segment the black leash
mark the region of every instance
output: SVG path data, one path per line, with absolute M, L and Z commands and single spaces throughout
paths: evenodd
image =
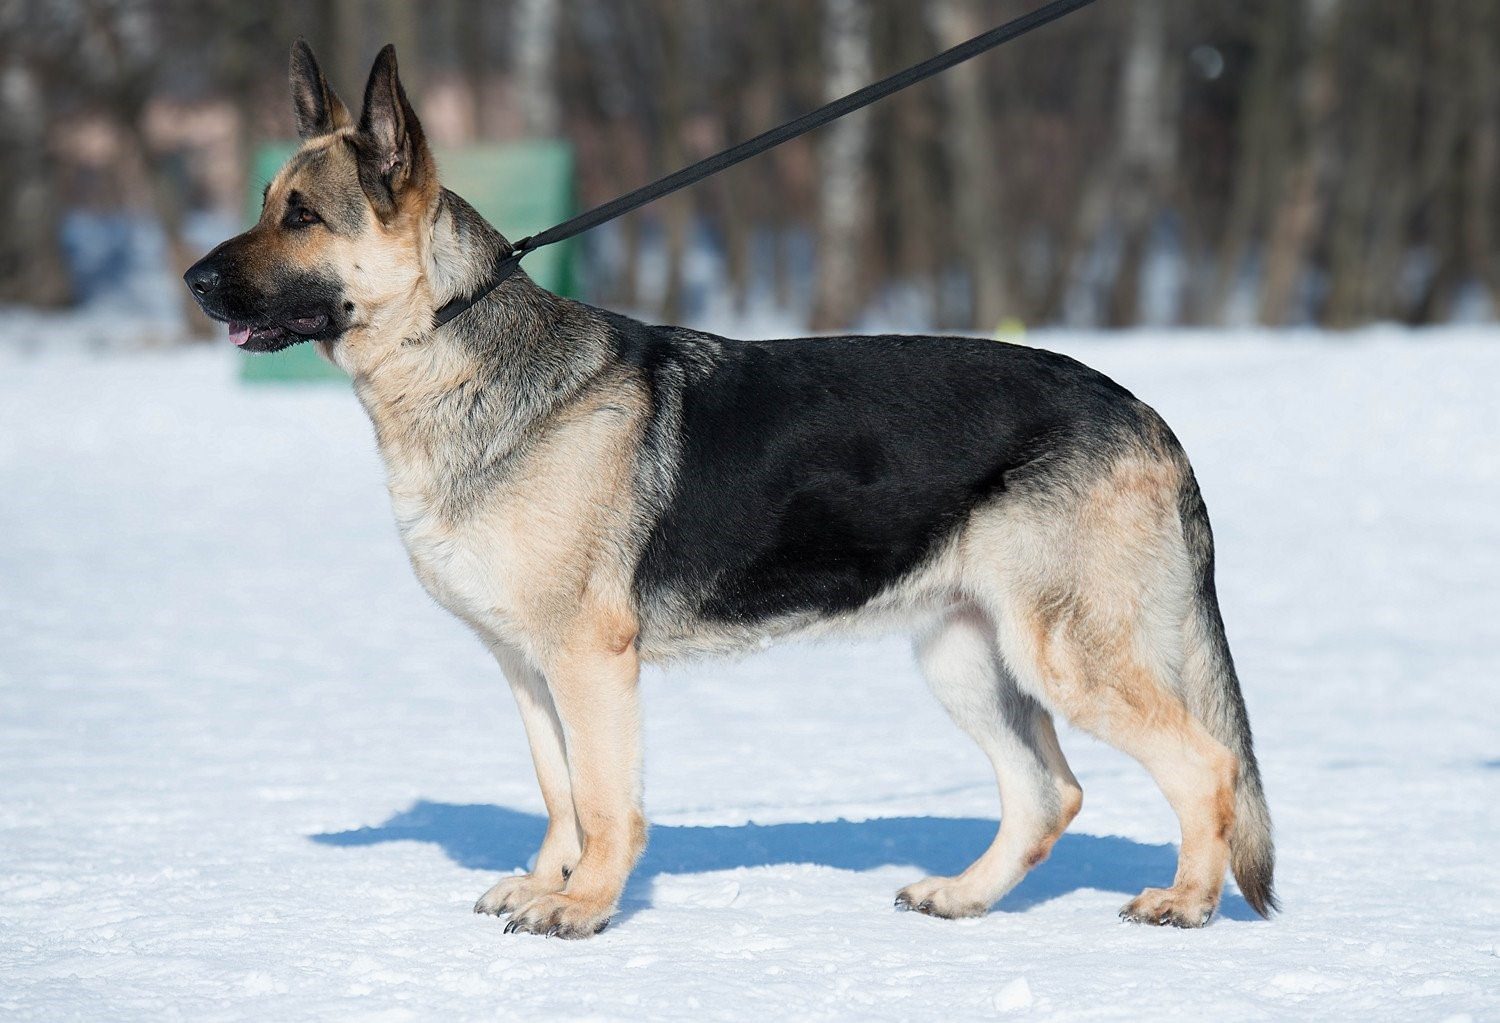
M 516 241 L 497 265 L 491 278 L 475 292 L 447 303 L 435 312 L 435 326 L 442 326 L 480 301 L 519 269 L 520 258 L 540 247 L 566 240 L 801 135 L 990 50 L 1090 4 L 1095 0 L 1052 0 L 1044 6 L 790 121 L 688 166 L 539 233 Z

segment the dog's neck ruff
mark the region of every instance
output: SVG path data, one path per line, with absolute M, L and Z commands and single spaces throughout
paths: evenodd
M 535 247 L 534 236 L 521 239 L 510 246 L 509 251 L 499 258 L 491 274 L 478 289 L 452 299 L 434 312 L 433 329 L 441 327 L 474 306 L 512 276 L 519 268 L 520 259 Z

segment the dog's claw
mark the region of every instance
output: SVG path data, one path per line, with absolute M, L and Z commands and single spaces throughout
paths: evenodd
M 533 903 L 514 909 L 504 929 L 504 933 L 531 934 L 541 937 L 568 940 L 584 939 L 602 932 L 610 922 L 609 918 L 591 918 L 576 912 L 576 906 L 565 904 L 556 906 Z M 562 896 L 547 896 L 543 898 L 557 900 Z

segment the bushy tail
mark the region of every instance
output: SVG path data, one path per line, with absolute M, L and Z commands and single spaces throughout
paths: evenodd
M 1231 870 L 1247 903 L 1264 918 L 1278 908 L 1273 888 L 1274 852 L 1271 821 L 1254 752 L 1248 718 L 1224 629 L 1215 589 L 1213 540 L 1206 509 L 1191 469 L 1185 467 L 1185 478 L 1178 505 L 1186 544 L 1196 577 L 1196 607 L 1189 621 L 1187 656 L 1183 673 L 1184 695 L 1194 715 L 1239 759 L 1239 768 L 1233 828 L 1229 837 Z

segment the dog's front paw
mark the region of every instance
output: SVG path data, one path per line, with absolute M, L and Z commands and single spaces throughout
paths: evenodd
M 574 939 L 591 937 L 606 928 L 614 908 L 613 901 L 565 892 L 557 892 L 539 896 L 514 911 L 505 928 L 506 932 L 520 932 Z
M 1197 928 L 1206 925 L 1216 909 L 1217 900 L 1204 894 L 1188 890 L 1148 888 L 1121 909 L 1119 917 L 1130 922 L 1184 928 Z
M 511 912 L 544 895 L 560 890 L 565 883 L 565 878 L 560 876 L 554 881 L 541 879 L 535 874 L 524 874 L 504 878 L 482 895 L 474 907 L 474 912 L 499 916 Z
M 903 888 L 897 895 L 895 902 L 898 909 L 911 910 L 942 918 L 953 919 L 982 916 L 989 911 L 990 904 L 982 895 L 971 890 L 957 878 L 943 877 L 929 877 Z

